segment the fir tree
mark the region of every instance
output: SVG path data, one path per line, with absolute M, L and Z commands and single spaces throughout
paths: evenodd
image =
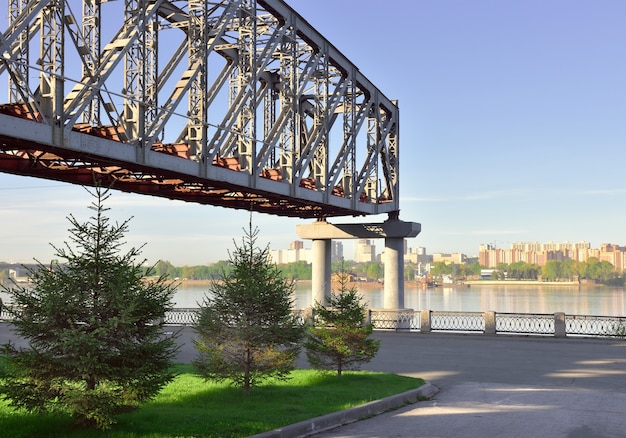
M 294 369 L 303 333 L 303 326 L 292 311 L 294 282 L 285 278 L 275 265 L 270 262 L 268 247 L 263 249 L 256 247 L 258 232 L 250 223 L 249 231 L 245 232 L 241 247 L 235 243 L 235 252 L 229 253 L 231 268 L 223 273 L 222 278 L 212 283 L 210 288 L 211 296 L 205 297 L 195 327 L 198 334 L 195 344 L 199 354 L 194 363 L 201 375 L 210 380 L 229 380 L 247 393 L 254 387 L 270 377 L 284 379 Z
M 348 277 L 343 270 L 338 276 L 340 287 L 339 291 L 327 297 L 327 305 L 316 302 L 313 310 L 314 318 L 312 323 L 309 327 L 304 345 L 308 361 L 314 369 L 325 370 L 336 370 L 339 377 L 343 370 L 358 369 L 362 363 L 368 362 L 378 353 L 380 341 L 369 338 L 373 331 L 373 324 L 364 324 L 365 316 L 365 306 L 355 287 L 348 288 Z
M 107 428 L 114 423 L 114 415 L 148 400 L 173 378 L 170 367 L 177 348 L 173 337 L 164 336 L 161 325 L 166 312 L 170 309 L 175 287 L 163 277 L 150 282 L 144 280 L 145 268 L 135 261 L 141 250 L 134 248 L 122 253 L 123 240 L 130 219 L 120 224 L 112 224 L 106 214 L 105 202 L 109 197 L 109 190 L 97 187 L 89 193 L 96 199 L 89 208 L 95 213 L 86 223 L 80 223 L 72 214 L 68 218 L 71 225 L 69 242 L 60 247 L 53 246 L 58 262 L 46 267 L 41 263 L 29 272 L 33 286 L 26 288 L 14 284 L 4 289 L 12 296 L 12 323 L 17 334 L 29 341 L 29 348 L 16 349 L 13 344 L 5 345 L 5 375 L 0 384 L 0 393 L 12 406 L 34 412 L 69 412 L 81 425 Z

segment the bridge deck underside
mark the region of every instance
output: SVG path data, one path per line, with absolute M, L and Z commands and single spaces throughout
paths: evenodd
M 0 136 L 0 172 L 60 181 L 87 186 L 99 184 L 130 193 L 144 194 L 196 203 L 260 212 L 289 217 L 311 218 L 356 215 L 362 214 L 357 211 L 324 203 L 313 203 L 308 199 L 276 194 L 223 181 L 213 180 L 170 170 L 153 168 L 141 164 L 125 162 L 113 159 L 30 142 L 14 137 Z

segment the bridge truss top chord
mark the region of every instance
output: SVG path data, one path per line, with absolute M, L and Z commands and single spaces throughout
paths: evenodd
M 0 171 L 89 185 L 99 181 L 124 191 L 303 218 L 397 213 L 399 188 L 399 115 L 397 103 L 386 98 L 350 61 L 282 0 L 125 0 L 120 2 L 65 0 L 9 0 L 8 20 L 0 38 L 0 75 L 8 79 L 9 89 L 5 103 L 0 105 Z

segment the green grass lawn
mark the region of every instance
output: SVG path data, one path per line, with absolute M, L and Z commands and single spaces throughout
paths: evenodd
M 384 373 L 362 372 L 345 372 L 340 379 L 334 373 L 323 374 L 310 370 L 295 370 L 288 381 L 278 381 L 256 388 L 247 396 L 239 389 L 232 387 L 227 383 L 208 382 L 196 375 L 191 365 L 179 365 L 176 370 L 181 374 L 161 391 L 159 395 L 136 411 L 118 416 L 118 423 L 106 432 L 76 429 L 68 417 L 30 414 L 10 409 L 6 402 L 0 401 L 0 436 L 7 432 L 11 438 L 52 437 L 148 437 L 152 438 L 171 437 L 244 437 L 332 412 L 348 408 L 419 387 L 424 380 Z

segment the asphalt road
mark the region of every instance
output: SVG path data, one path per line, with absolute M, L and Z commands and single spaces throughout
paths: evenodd
M 566 339 L 469 335 L 395 333 L 377 333 L 382 342 L 380 353 L 366 368 L 424 378 L 440 388 L 440 392 L 432 399 L 317 435 L 319 437 L 350 438 L 381 437 L 516 437 L 618 438 L 626 436 L 626 340 Z

